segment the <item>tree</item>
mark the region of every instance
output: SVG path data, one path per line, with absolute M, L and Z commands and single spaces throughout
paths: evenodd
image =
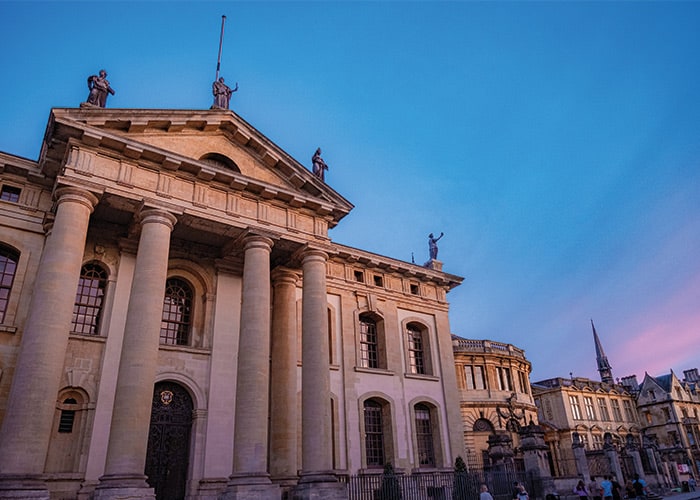
M 467 468 L 465 463 L 461 456 L 457 456 L 455 461 L 454 472 L 453 489 L 452 500 L 468 500 L 468 485 Z

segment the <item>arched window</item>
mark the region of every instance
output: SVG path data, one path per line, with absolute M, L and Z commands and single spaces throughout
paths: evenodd
M 8 306 L 10 294 L 12 287 L 16 271 L 19 258 L 19 253 L 8 248 L 0 246 L 0 323 L 3 323 L 6 311 Z
M 72 333 L 91 335 L 98 335 L 100 323 L 107 280 L 107 272 L 99 265 L 95 263 L 89 263 L 82 267 L 74 306 L 71 329 Z
M 185 281 L 179 278 L 169 278 L 166 282 L 166 287 L 162 317 L 160 338 L 162 344 L 179 345 L 188 345 L 192 323 L 192 315 L 193 293 L 191 286 Z
M 432 375 L 432 368 L 430 360 L 430 346 L 428 333 L 426 328 L 422 324 L 411 322 L 406 327 L 406 339 L 408 363 L 408 373 L 417 374 Z
M 383 467 L 385 459 L 383 409 L 381 403 L 371 399 L 364 402 L 364 423 L 366 460 L 368 468 L 375 467 Z
M 436 463 L 435 458 L 433 427 L 431 420 L 431 410 L 426 404 L 417 404 L 415 407 L 415 425 L 419 467 L 435 467 Z
M 211 165 L 224 168 L 233 170 L 236 172 L 240 173 L 240 169 L 233 160 L 219 153 L 207 153 L 200 158 L 200 161 L 204 162 Z

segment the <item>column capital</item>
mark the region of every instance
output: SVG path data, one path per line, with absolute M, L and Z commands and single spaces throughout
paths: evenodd
M 264 236 L 254 234 L 250 234 L 243 238 L 244 250 L 246 251 L 253 248 L 261 248 L 267 250 L 268 252 L 271 251 L 274 242 L 271 238 Z
M 271 277 L 272 281 L 275 286 L 279 284 L 286 284 L 295 285 L 299 280 L 299 273 L 291 269 L 283 267 L 277 267 L 271 271 Z
M 302 263 L 314 261 L 321 261 L 325 262 L 329 259 L 329 254 L 325 250 L 318 248 L 308 246 L 303 248 L 299 253 Z
M 140 225 L 142 226 L 149 223 L 158 223 L 166 225 L 171 232 L 177 221 L 177 217 L 171 213 L 165 210 L 156 208 L 143 208 L 138 215 Z
M 54 196 L 57 205 L 66 202 L 73 202 L 82 204 L 88 207 L 91 213 L 93 211 L 99 200 L 97 196 L 88 190 L 70 186 L 66 186 L 56 189 Z

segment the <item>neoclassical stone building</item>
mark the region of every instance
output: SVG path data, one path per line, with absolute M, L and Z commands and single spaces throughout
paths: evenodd
M 387 461 L 405 473 L 449 467 L 464 448 L 446 294 L 463 279 L 441 271 L 440 264 L 424 267 L 334 243 L 327 233 L 353 208 L 350 203 L 236 114 L 227 110 L 198 111 L 85 108 L 52 109 L 38 162 L 0 153 L 0 498 L 278 498 L 291 487 L 295 498 L 344 497 L 337 475 L 378 472 Z
M 457 376 L 457 383 L 460 395 L 460 406 L 464 429 L 464 438 L 468 462 L 473 467 L 479 468 L 501 460 L 511 461 L 521 458 L 518 451 L 520 440 L 519 430 L 531 423 L 537 424 L 537 411 L 530 387 L 531 364 L 526 358 L 523 350 L 512 345 L 488 340 L 465 339 L 453 335 L 453 346 Z

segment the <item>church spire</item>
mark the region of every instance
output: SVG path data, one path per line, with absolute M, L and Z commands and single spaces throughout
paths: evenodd
M 591 323 L 595 345 L 598 370 L 600 374 L 601 380 L 603 383 L 614 384 L 614 380 L 612 374 L 612 370 L 604 351 L 602 345 L 598 336 L 592 318 Z

